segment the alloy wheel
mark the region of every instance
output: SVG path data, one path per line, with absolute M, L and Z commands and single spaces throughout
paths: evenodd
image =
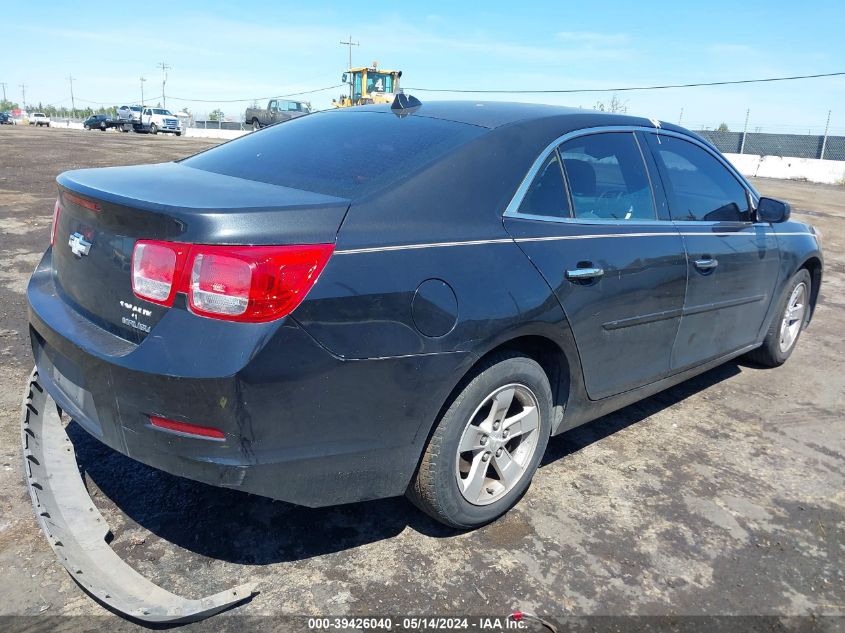
M 458 445 L 455 472 L 457 483 L 462 496 L 470 503 L 476 505 L 487 505 L 500 499 L 516 486 L 525 474 L 536 452 L 540 423 L 538 402 L 534 393 L 523 384 L 510 384 L 499 388 L 487 396 L 475 410 L 469 420 Z
M 806 285 L 802 282 L 795 287 L 791 294 L 785 311 L 782 320 L 780 331 L 779 347 L 781 352 L 786 352 L 791 348 L 797 338 L 803 324 L 806 310 L 806 305 L 807 289 Z

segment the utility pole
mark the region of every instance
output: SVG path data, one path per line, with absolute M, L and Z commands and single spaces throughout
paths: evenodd
M 352 42 L 352 37 L 350 34 L 348 41 L 341 41 L 340 44 L 343 45 L 348 46 L 349 55 L 348 60 L 348 69 L 352 69 L 352 46 L 360 46 L 359 42 Z M 349 78 L 349 83 L 350 99 L 352 99 L 353 93 L 353 88 L 352 77 Z
M 821 149 L 820 155 L 820 159 L 824 159 L 825 150 L 828 138 L 829 126 L 831 115 L 831 109 L 828 112 L 822 144 Z
M 680 111 L 678 123 L 679 126 L 682 125 L 684 110 L 684 108 L 681 108 Z
M 19 87 L 21 88 L 22 94 L 22 99 L 21 108 L 22 110 L 26 110 L 26 100 L 25 93 L 26 85 L 24 84 L 20 84 Z
M 3 99 L 4 103 L 6 100 L 6 83 L 4 82 L 0 82 L 0 85 L 2 85 Z
M 70 89 L 72 104 L 72 118 L 76 118 L 75 111 L 75 103 L 73 89 L 73 83 L 74 79 L 71 74 L 70 76 L 69 74 L 68 78 L 70 85 Z
M 744 150 L 746 142 L 748 123 L 750 113 L 750 109 L 747 109 L 744 127 L 741 143 L 740 150 L 739 154 L 744 154 Z
M 143 108 L 144 104 L 144 83 L 146 80 L 146 78 L 142 76 L 140 77 L 141 95 L 141 105 Z
M 172 67 L 165 62 L 161 61 L 158 66 L 163 72 L 162 89 L 162 93 L 163 107 L 166 108 L 165 86 L 167 79 L 167 70 Z

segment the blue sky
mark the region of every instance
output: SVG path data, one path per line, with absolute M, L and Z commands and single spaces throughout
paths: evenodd
M 77 104 L 118 104 L 140 100 L 140 76 L 146 76 L 146 97 L 161 93 L 160 60 L 169 63 L 167 107 L 187 107 L 198 116 L 218 107 L 235 119 L 247 104 L 223 101 L 289 93 L 336 85 L 347 63 L 347 49 L 338 43 L 350 35 L 361 45 L 353 49 L 353 63 L 365 65 L 376 59 L 382 67 L 402 69 L 405 89 L 416 87 L 453 88 L 593 88 L 721 80 L 845 71 L 845 2 L 762 2 L 650 3 L 625 1 L 532 3 L 496 2 L 413 2 L 323 3 L 254 1 L 218 3 L 192 0 L 161 1 L 123 2 L 122 15 L 108 2 L 92 4 L 40 2 L 37 10 L 7 8 L 3 15 L 6 58 L 0 73 L 10 99 L 21 100 L 20 84 L 26 84 L 27 102 L 71 105 L 67 77 L 72 73 Z M 823 128 L 828 110 L 833 110 L 831 129 L 845 134 L 845 77 L 769 84 L 619 93 L 632 113 L 678 122 L 683 108 L 683 124 L 692 127 L 727 122 L 733 130 L 742 127 L 746 109 L 751 109 L 751 129 L 804 132 Z M 418 92 L 422 100 L 464 98 L 531 101 L 590 107 L 598 100 L 610 100 L 610 94 L 466 96 Z M 317 107 L 327 107 L 340 88 L 303 96 Z M 183 99 L 209 99 L 211 104 Z

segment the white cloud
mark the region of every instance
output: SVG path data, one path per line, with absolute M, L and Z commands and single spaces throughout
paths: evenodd
M 630 41 L 630 35 L 623 33 L 604 33 L 585 31 L 565 31 L 556 33 L 557 39 L 569 43 L 600 47 L 618 46 L 627 45 Z

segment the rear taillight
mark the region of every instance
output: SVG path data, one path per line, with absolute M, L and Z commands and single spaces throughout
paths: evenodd
M 50 242 L 51 246 L 55 245 L 56 232 L 58 226 L 61 209 L 60 202 L 58 198 L 55 203 L 54 208 L 51 229 L 51 238 Z
M 171 305 L 176 292 L 186 292 L 188 308 L 198 315 L 222 319 L 247 322 L 265 322 L 285 316 L 298 306 L 313 286 L 333 252 L 333 244 L 282 246 L 218 246 L 138 241 L 133 256 L 133 290 L 137 296 L 164 305 Z
M 135 246 L 133 253 L 132 270 L 132 282 L 133 292 L 139 297 L 160 304 L 171 305 L 177 279 L 177 267 L 178 253 L 175 246 L 167 243 L 139 241 Z

